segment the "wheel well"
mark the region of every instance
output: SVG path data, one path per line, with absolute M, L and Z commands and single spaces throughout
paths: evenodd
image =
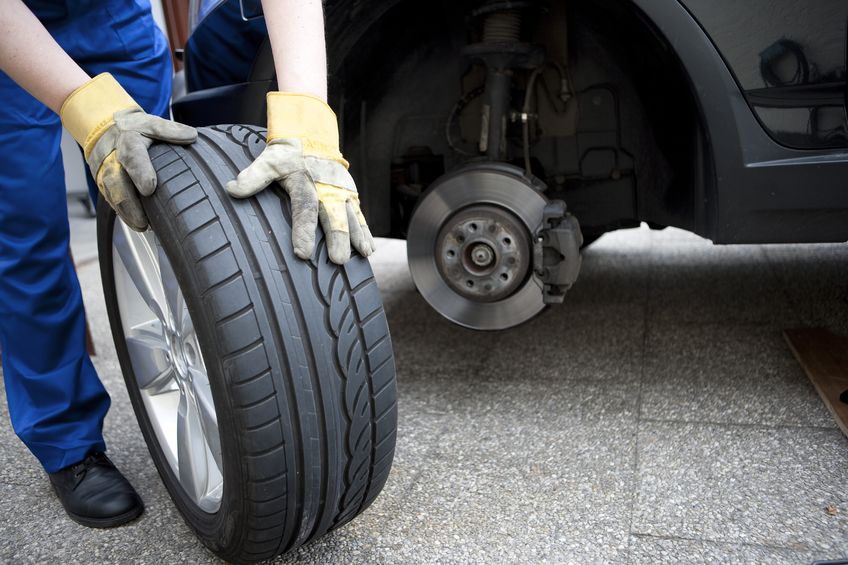
M 609 88 L 616 106 L 597 114 L 602 121 L 614 111 L 618 154 L 616 163 L 632 158 L 631 185 L 588 176 L 582 168 L 554 192 L 583 211 L 574 214 L 595 219 L 591 229 L 600 232 L 645 221 L 662 226 L 671 225 L 709 235 L 708 215 L 703 203 L 707 184 L 713 180 L 711 158 L 702 118 L 686 71 L 664 37 L 630 0 L 570 0 L 563 2 L 567 15 L 567 62 L 577 88 Z M 402 201 L 415 195 L 398 194 L 392 177 L 410 149 L 423 153 L 416 165 L 424 185 L 440 173 L 468 162 L 445 144 L 444 124 L 455 103 L 469 89 L 463 82 L 470 66 L 460 51 L 470 40 L 467 16 L 473 2 L 425 3 L 403 0 L 361 30 L 345 52 L 336 52 L 331 98 L 342 114 L 344 149 L 358 181 L 369 220 L 375 233 L 403 236 Z M 550 187 L 554 182 L 558 157 L 533 156 L 535 162 Z M 600 127 L 581 101 L 581 118 L 575 136 Z M 580 142 L 577 160 L 581 163 L 591 149 Z M 569 145 L 565 135 L 553 147 Z M 554 25 L 540 17 L 537 26 Z
M 708 184 L 713 182 L 713 160 L 706 133 L 705 120 L 697 102 L 691 80 L 679 58 L 662 33 L 635 5 L 627 0 L 606 0 L 598 2 L 574 2 L 577 7 L 587 10 L 588 20 L 599 24 L 599 31 L 618 66 L 625 74 L 637 93 L 646 120 L 643 134 L 649 153 L 643 162 L 650 168 L 639 173 L 639 190 L 640 198 L 639 219 L 655 224 L 680 227 L 705 235 L 710 235 L 709 215 L 705 205 Z M 684 9 L 675 4 L 673 9 Z

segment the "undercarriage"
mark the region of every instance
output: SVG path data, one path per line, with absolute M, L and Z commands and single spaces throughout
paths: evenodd
M 580 272 L 580 248 L 611 229 L 639 224 L 637 183 L 668 190 L 671 173 L 655 143 L 633 82 L 615 66 L 613 55 L 604 50 L 603 34 L 591 29 L 592 12 L 578 14 L 579 26 L 572 25 L 567 3 L 536 0 L 486 0 L 437 10 L 405 3 L 386 15 L 379 27 L 383 41 L 359 40 L 335 86 L 344 125 L 345 153 L 350 155 L 374 232 L 408 239 L 409 270 L 420 293 L 435 309 L 450 320 L 472 329 L 499 330 L 519 324 L 538 314 L 546 305 L 560 303 Z M 582 35 L 577 50 L 570 49 L 569 29 Z M 401 27 L 400 21 L 417 21 L 415 28 Z

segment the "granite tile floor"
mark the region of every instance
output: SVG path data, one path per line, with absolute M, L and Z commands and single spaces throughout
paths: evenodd
M 781 329 L 819 325 L 848 334 L 848 245 L 719 247 L 680 230 L 653 231 L 643 228 L 607 234 L 585 252 L 582 276 L 564 304 L 513 330 L 481 334 L 453 326 L 431 310 L 414 289 L 406 267 L 404 243 L 384 239 L 373 263 L 383 291 L 397 356 L 400 418 L 396 462 L 383 495 L 355 522 L 277 561 L 281 563 L 802 563 L 848 556 L 848 444 L 782 340 Z M 6 406 L 0 407 L 0 563 L 204 563 L 217 561 L 194 538 L 172 505 L 151 462 L 132 413 L 114 354 L 102 299 L 91 219 L 73 218 L 74 248 L 97 349 L 96 365 L 114 400 L 105 433 L 114 459 L 143 493 L 148 511 L 133 525 L 110 531 L 86 530 L 65 518 L 35 461 L 11 432 Z

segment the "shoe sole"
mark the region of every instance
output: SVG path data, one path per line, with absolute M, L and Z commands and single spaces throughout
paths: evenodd
M 76 522 L 86 527 L 106 529 L 123 525 L 132 521 L 139 517 L 144 511 L 144 506 L 142 504 L 122 514 L 116 516 L 105 518 L 92 518 L 82 516 L 66 511 L 69 517 Z

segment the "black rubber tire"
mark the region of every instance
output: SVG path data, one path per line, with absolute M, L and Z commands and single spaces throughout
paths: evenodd
M 348 522 L 370 505 L 385 484 L 393 459 L 397 421 L 395 369 L 389 332 L 378 289 L 368 262 L 357 255 L 342 268 L 329 262 L 321 231 L 312 261 L 302 261 L 292 254 L 289 199 L 277 185 L 248 200 L 235 200 L 227 195 L 223 186 L 258 155 L 265 145 L 263 128 L 222 126 L 200 129 L 198 142 L 188 147 L 156 145 L 149 151 L 160 182 L 156 193 L 142 203 L 171 263 L 196 329 L 209 376 L 219 426 L 224 466 L 222 507 L 214 515 L 200 510 L 183 490 L 165 458 L 148 419 L 132 370 L 117 306 L 112 257 L 113 212 L 101 202 L 98 212 L 98 242 L 106 303 L 118 356 L 139 423 L 158 471 L 178 509 L 203 543 L 224 560 L 243 562 L 257 561 L 284 553 Z

